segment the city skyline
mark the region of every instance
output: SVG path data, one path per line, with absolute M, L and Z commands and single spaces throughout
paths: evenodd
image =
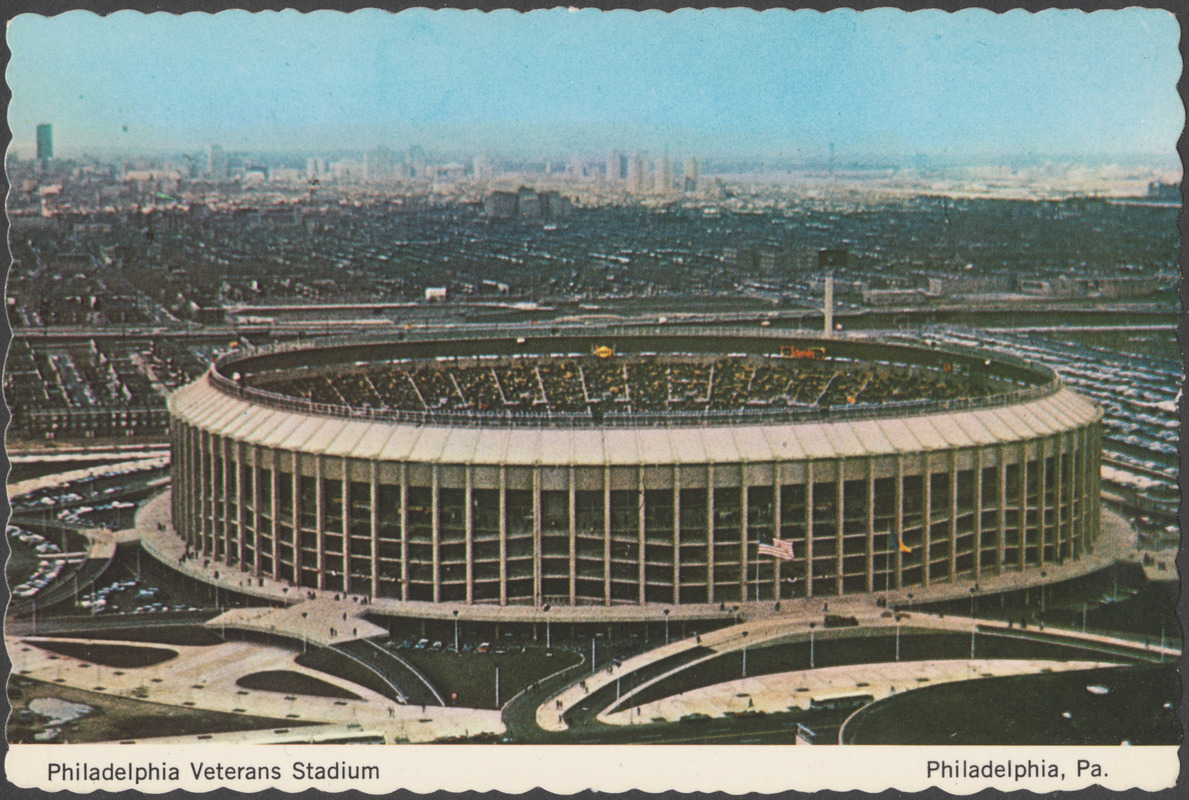
M 12 148 L 21 155 L 34 153 L 36 125 L 54 124 L 57 154 L 204 149 L 217 142 L 230 151 L 275 150 L 308 151 L 433 143 L 435 149 L 522 157 L 669 148 L 674 155 L 822 163 L 833 145 L 839 162 L 873 160 L 889 163 L 1066 159 L 1148 161 L 1155 167 L 1176 163 L 1175 144 L 1185 117 L 1175 86 L 1180 69 L 1175 18 L 1165 12 L 1137 9 L 1088 15 L 1079 12 L 1009 13 L 798 12 L 693 11 L 664 15 L 555 10 L 528 14 L 453 12 L 270 13 L 167 16 L 122 12 L 103 18 L 77 11 L 47 19 L 23 14 L 9 26 Z

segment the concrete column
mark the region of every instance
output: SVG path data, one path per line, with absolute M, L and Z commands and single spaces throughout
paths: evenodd
M 571 606 L 577 605 L 576 575 L 576 481 L 574 467 L 570 465 L 568 473 L 568 524 L 569 543 L 568 576 L 569 601 Z
M 1024 570 L 1026 563 L 1027 519 L 1028 506 L 1027 501 L 1028 472 L 1027 445 L 1022 442 L 1019 447 L 1020 457 L 1020 541 L 1017 562 L 1017 567 L 1020 571 Z
M 873 457 L 867 457 L 867 516 L 866 557 L 866 590 L 869 594 L 874 592 L 875 579 L 874 575 L 875 569 L 875 558 L 874 554 L 875 540 L 875 488 L 874 461 Z
M 465 488 L 464 492 L 465 514 L 465 598 L 467 604 L 474 604 L 474 564 L 473 541 L 473 466 L 467 465 L 465 469 Z
M 1055 471 L 1054 484 L 1054 523 L 1055 529 L 1054 546 L 1054 559 L 1060 564 L 1063 560 L 1061 553 L 1065 518 L 1063 498 L 1064 474 L 1062 463 L 1066 439 L 1065 434 L 1060 434 L 1053 439 L 1055 444 L 1054 467 Z
M 317 588 L 325 589 L 325 504 L 324 497 L 325 489 L 323 477 L 324 471 L 323 455 L 315 454 L 315 508 Z
M 1047 457 L 1049 449 L 1050 440 L 1042 438 L 1038 442 L 1038 452 L 1037 467 L 1039 471 L 1038 489 L 1037 526 L 1037 565 L 1043 567 L 1045 563 L 1045 546 L 1047 539 L 1046 513 L 1047 509 L 1046 493 L 1047 477 Z
M 196 522 L 199 518 L 199 505 L 201 469 L 195 429 L 190 426 L 185 426 L 182 431 L 186 470 L 184 483 L 185 489 L 185 511 L 181 529 L 192 551 L 199 552 L 200 547 L 196 533 Z
M 533 507 L 533 588 L 534 604 L 539 608 L 543 603 L 543 591 L 542 572 L 543 568 L 542 555 L 541 510 L 540 464 L 534 464 L 533 469 Z
M 1007 493 L 1006 484 L 1007 462 L 1009 450 L 1006 445 L 999 445 L 999 467 L 998 471 L 999 485 L 999 505 L 997 517 L 998 531 L 998 550 L 996 562 L 996 574 L 1002 574 L 1006 566 L 1006 513 Z
M 922 586 L 929 587 L 931 579 L 931 527 L 932 523 L 931 510 L 932 495 L 931 490 L 931 461 L 930 454 L 926 452 L 923 457 L 924 464 L 923 475 L 923 528 L 922 561 L 923 565 Z
M 439 478 L 439 470 L 438 463 L 433 463 L 431 470 L 431 538 L 432 586 L 433 602 L 438 603 L 441 599 L 440 519 Z
M 409 601 L 409 555 L 408 546 L 409 540 L 408 517 L 408 474 L 407 463 L 402 462 L 400 468 L 400 495 L 401 569 L 400 574 L 401 596 L 402 601 Z
M 270 471 L 271 489 L 270 505 L 272 537 L 272 572 L 271 577 L 275 580 L 280 580 L 281 576 L 280 567 L 280 553 L 279 542 L 280 514 L 279 497 L 280 475 L 279 465 L 280 455 L 275 450 L 273 454 L 272 467 Z
M 805 594 L 807 598 L 813 596 L 813 577 L 814 501 L 814 487 L 815 475 L 814 462 L 810 461 L 806 466 L 806 539 L 805 556 L 806 562 L 805 585 Z
M 775 538 L 783 538 L 782 521 L 782 462 L 773 462 L 773 529 Z M 773 597 L 776 602 L 781 599 L 782 559 L 773 559 Z
M 644 473 L 643 467 L 638 467 L 638 599 L 638 603 L 643 606 L 646 602 L 646 519 Z
M 229 508 L 229 502 L 233 492 L 233 480 L 228 466 L 235 463 L 232 454 L 231 441 L 225 437 L 219 436 L 216 440 L 222 462 L 222 484 L 221 489 L 222 501 L 222 510 L 221 527 L 222 531 L 224 562 L 230 564 L 232 558 L 231 523 L 232 519 Z M 238 563 L 238 550 L 236 550 L 236 559 Z
M 714 603 L 715 585 L 714 514 L 714 465 L 707 465 L 707 532 L 708 564 L 707 571 L 708 593 L 707 598 L 710 603 Z
M 835 556 L 836 566 L 836 592 L 840 597 L 843 593 L 844 551 L 844 483 L 845 469 L 844 460 L 840 458 L 836 462 L 836 552 Z
M 213 513 L 213 478 L 210 474 L 213 468 L 208 448 L 208 439 L 206 433 L 200 429 L 196 431 L 197 456 L 198 460 L 197 487 L 197 504 L 198 508 L 196 533 L 200 542 L 201 551 L 204 555 L 213 556 L 214 548 L 212 526 L 210 520 Z
M 980 445 L 975 451 L 974 468 L 974 516 L 973 539 L 974 558 L 973 562 L 972 573 L 976 582 L 981 578 L 982 519 L 983 509 L 983 449 Z
M 373 458 L 369 463 L 370 520 L 370 546 L 371 552 L 370 575 L 370 597 L 379 597 L 379 496 L 378 462 Z
M 295 449 L 292 453 L 292 473 L 291 477 L 292 489 L 292 512 L 293 518 L 292 523 L 293 579 L 295 588 L 301 585 L 301 506 L 300 455 Z
M 894 521 L 896 541 L 894 546 L 889 542 L 889 546 L 893 547 L 895 555 L 895 577 L 894 584 L 896 589 L 901 589 L 903 585 L 903 554 L 900 545 L 903 541 L 904 531 L 904 460 L 902 454 L 897 453 L 895 459 L 896 466 L 895 483 L 895 494 L 896 512 Z
M 245 503 L 243 473 L 244 447 L 243 443 L 237 440 L 232 442 L 232 449 L 234 453 L 236 508 L 235 522 L 236 556 L 238 563 L 242 569 L 244 557 L 244 546 L 245 532 L 244 528 L 245 514 Z
M 746 477 L 746 465 L 740 465 L 740 510 L 741 550 L 740 559 L 741 565 L 740 588 L 741 601 L 746 603 L 749 599 L 749 585 L 748 581 L 750 564 L 748 556 L 749 534 L 749 494 Z M 756 598 L 758 601 L 758 584 Z
M 1089 530 L 1090 536 L 1087 550 L 1093 551 L 1093 544 L 1097 539 L 1100 531 L 1101 511 L 1101 493 L 1099 483 L 1100 467 L 1102 448 L 1102 432 L 1101 421 L 1094 423 L 1091 449 L 1088 451 L 1089 465 L 1087 476 L 1090 480 L 1092 507 L 1092 512 Z
M 610 606 L 612 601 L 611 582 L 611 555 L 612 551 L 611 540 L 612 523 L 611 506 L 611 467 L 605 465 L 604 470 L 604 590 L 604 604 Z
M 956 580 L 957 576 L 958 519 L 958 482 L 957 451 L 952 448 L 949 452 L 950 490 L 950 548 L 948 573 L 950 581 Z
M 1078 456 L 1077 441 L 1077 432 L 1068 434 L 1067 441 L 1069 448 L 1069 510 L 1064 513 L 1069 522 L 1069 559 L 1077 558 L 1077 520 L 1073 513 L 1076 507 L 1074 503 L 1077 496 L 1077 460 Z
M 1089 433 L 1087 428 L 1083 427 L 1078 432 L 1079 445 L 1077 474 L 1079 483 L 1078 517 L 1077 555 L 1080 559 L 1087 551 L 1087 536 L 1089 517 L 1088 505 L 1089 501 L 1089 475 L 1088 466 L 1090 462 L 1089 457 Z
M 340 484 L 343 545 L 342 567 L 343 571 L 343 590 L 345 594 L 351 592 L 351 539 L 350 516 L 351 507 L 350 500 L 350 464 L 345 456 L 342 460 L 342 479 Z
M 681 564 L 680 551 L 681 538 L 680 533 L 680 468 L 674 464 L 672 468 L 673 482 L 672 491 L 673 525 L 672 537 L 673 547 L 673 584 L 672 603 L 675 605 L 680 603 L 680 568 Z
M 260 545 L 260 531 L 261 523 L 259 505 L 260 496 L 259 487 L 259 475 L 260 467 L 259 448 L 253 445 L 251 449 L 252 454 L 251 465 L 251 496 L 252 500 L 251 529 L 254 555 L 252 577 L 259 577 L 260 573 L 261 550 Z M 244 535 L 241 525 L 241 537 Z
M 501 606 L 506 605 L 508 592 L 507 587 L 507 532 L 506 509 L 506 467 L 502 463 L 499 468 L 499 574 L 500 578 L 499 593 L 499 601 Z

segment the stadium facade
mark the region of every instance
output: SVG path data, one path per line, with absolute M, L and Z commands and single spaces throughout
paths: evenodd
M 1098 535 L 1102 412 L 1044 368 L 1001 355 L 925 348 L 867 340 L 817 340 L 760 333 L 660 332 L 596 333 L 325 343 L 226 354 L 206 375 L 172 395 L 173 523 L 191 553 L 291 584 L 400 601 L 541 607 L 703 604 L 878 592 L 1014 572 L 1026 574 L 1088 555 Z M 792 559 L 777 559 L 758 552 L 776 536 L 792 544 Z

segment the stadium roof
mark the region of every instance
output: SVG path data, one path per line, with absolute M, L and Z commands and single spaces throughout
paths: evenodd
M 213 434 L 264 447 L 369 460 L 454 464 L 557 465 L 597 466 L 608 465 L 737 463 L 847 458 L 970 447 L 1031 439 L 1093 422 L 1102 413 L 1096 406 L 1065 387 L 1043 397 L 1013 405 L 872 419 L 809 421 L 774 424 L 563 428 L 519 428 L 421 424 L 341 418 L 278 408 L 241 399 L 217 388 L 207 376 L 175 392 L 170 399 L 170 411 L 182 421 Z

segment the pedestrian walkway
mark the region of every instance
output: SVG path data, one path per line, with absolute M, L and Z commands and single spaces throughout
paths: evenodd
M 261 607 L 231 608 L 205 623 L 207 627 L 218 629 L 231 628 L 280 635 L 315 645 L 327 647 L 358 639 L 387 636 L 387 629 L 361 618 L 367 606 L 361 604 L 357 598 L 336 600 L 332 597 L 319 597 L 284 607 Z
M 350 680 L 297 664 L 298 654 L 284 648 L 251 642 L 230 642 L 201 646 L 169 645 L 132 641 L 26 636 L 10 645 L 14 675 L 93 692 L 170 706 L 340 726 L 364 726 L 379 731 L 387 741 L 429 741 L 466 735 L 498 735 L 505 732 L 499 711 L 451 707 L 403 705 Z M 88 643 L 174 651 L 178 656 L 151 666 L 117 668 L 51 652 L 37 645 L 52 643 Z M 244 688 L 237 681 L 247 675 L 267 671 L 296 672 L 350 692 L 359 699 L 345 699 L 286 692 Z M 274 741 L 267 732 L 256 732 L 246 739 L 235 738 L 246 734 L 229 734 L 219 737 L 227 741 Z M 178 737 L 178 741 L 196 741 L 198 737 Z
M 999 659 L 977 659 L 879 663 L 841 666 L 744 678 L 690 691 L 621 711 L 599 715 L 597 719 L 605 724 L 624 725 L 658 722 L 674 722 L 694 714 L 714 717 L 752 713 L 777 713 L 808 709 L 815 700 L 841 695 L 870 695 L 875 700 L 926 686 L 972 679 L 1122 666 L 1118 663 L 1099 661 L 1055 661 Z

